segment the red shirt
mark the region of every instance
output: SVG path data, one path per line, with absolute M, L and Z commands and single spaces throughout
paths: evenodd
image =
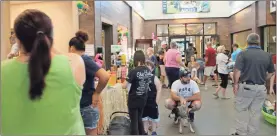
M 272 56 L 273 65 L 274 63 L 276 66 L 276 54 Z M 274 75 L 275 76 L 274 83 L 276 83 L 276 75 Z M 275 69 L 275 74 L 276 74 L 276 70 Z
M 207 48 L 205 52 L 205 56 L 208 60 L 205 66 L 216 66 L 216 50 L 210 47 L 211 48 Z

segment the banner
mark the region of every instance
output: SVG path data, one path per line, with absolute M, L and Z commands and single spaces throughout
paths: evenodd
M 276 1 L 270 1 L 270 11 L 271 13 L 276 12 Z
M 85 54 L 89 56 L 94 56 L 95 55 L 94 44 L 87 44 L 85 47 Z
M 163 9 L 163 13 L 166 14 L 170 14 L 187 13 L 205 13 L 210 12 L 210 2 L 208 1 L 168 1 L 164 0 L 162 1 Z
M 111 45 L 111 53 L 114 53 L 122 51 L 122 45 Z

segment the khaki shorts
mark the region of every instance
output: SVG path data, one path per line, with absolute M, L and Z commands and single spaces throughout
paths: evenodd
M 204 71 L 204 75 L 207 76 L 209 76 L 213 74 L 216 69 L 216 67 L 214 66 L 209 66 L 205 67 Z

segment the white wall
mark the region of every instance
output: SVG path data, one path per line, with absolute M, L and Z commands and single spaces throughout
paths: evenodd
M 144 16 L 146 20 L 151 19 L 164 19 L 183 18 L 201 18 L 220 17 L 226 17 L 230 15 L 230 10 L 229 2 L 227 1 L 210 1 L 210 12 L 206 13 L 192 13 L 174 14 L 163 14 L 162 9 L 162 1 L 145 1 L 144 7 L 145 11 L 145 16 Z
M 230 3 L 229 1 L 230 8 L 231 6 L 231 11 L 230 15 L 232 15 L 238 12 L 244 8 L 254 3 L 256 1 L 231 1 Z
M 68 52 L 68 43 L 70 39 L 74 36 L 75 36 L 75 32 L 79 29 L 78 9 L 77 11 L 76 3 L 73 1 L 52 1 L 48 2 L 41 2 L 21 3 L 11 3 L 10 11 L 11 27 L 13 27 L 14 21 L 17 16 L 22 12 L 27 9 L 37 9 L 46 13 L 52 20 L 53 25 L 54 29 L 54 46 L 60 51 L 64 52 Z
M 129 5 L 133 8 L 133 10 L 137 12 L 140 16 L 144 17 L 145 16 L 144 3 L 143 5 L 141 4 L 145 2 L 143 1 L 126 1 L 128 4 Z
M 11 47 L 9 39 L 10 35 L 10 18 L 9 14 L 10 10 L 10 2 L 8 1 L 1 1 L 0 4 L 0 8 L 1 24 L 1 29 L 0 27 L 1 33 L 1 38 L 0 42 L 1 46 L 1 60 L 3 60 L 7 59 L 7 56 Z

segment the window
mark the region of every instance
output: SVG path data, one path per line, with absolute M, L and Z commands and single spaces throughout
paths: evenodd
M 247 37 L 251 32 L 252 34 L 252 30 L 248 30 L 246 31 L 241 32 L 237 33 L 234 33 L 232 38 L 233 38 L 232 44 L 233 43 L 235 43 L 239 45 L 239 48 L 244 49 L 247 47 L 247 41 L 246 43 Z
M 157 25 L 157 36 L 168 36 L 168 25 L 167 24 L 165 25 Z
M 204 34 L 207 35 L 212 35 L 216 34 L 216 24 L 214 23 L 210 23 L 208 24 L 204 24 Z
M 264 30 L 264 50 L 272 54 L 275 54 L 276 52 L 276 26 L 267 26 L 269 27 L 265 27 Z
M 203 24 L 187 24 L 187 33 L 185 34 L 190 35 L 203 35 Z
M 177 24 L 179 25 L 169 25 L 169 34 L 172 35 L 185 35 L 186 33 L 186 29 L 185 25 L 181 24 Z

